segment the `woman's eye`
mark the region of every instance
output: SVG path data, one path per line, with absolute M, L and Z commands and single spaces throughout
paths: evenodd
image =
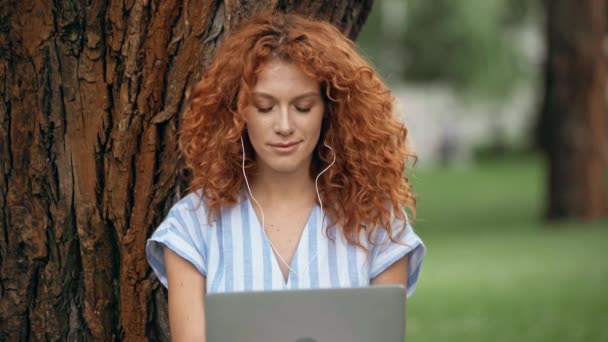
M 296 107 L 296 109 L 300 112 L 306 113 L 310 112 L 311 108 L 312 107 L 302 108 Z
M 258 107 L 258 112 L 265 113 L 267 113 L 271 111 L 273 107 L 268 107 L 262 108 Z

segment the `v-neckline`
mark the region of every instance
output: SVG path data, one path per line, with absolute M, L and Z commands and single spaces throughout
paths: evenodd
M 309 230 L 313 219 L 316 218 L 315 212 L 318 206 L 316 202 L 314 204 L 308 215 L 304 228 L 303 228 L 294 252 L 289 264 L 287 279 L 285 279 L 277 258 L 276 252 L 272 246 L 266 233 L 262 226 L 249 195 L 247 192 L 245 194 L 249 215 L 253 216 L 256 226 L 261 236 L 263 247 L 269 249 L 272 261 L 271 262 L 273 270 L 272 275 L 278 272 L 282 286 L 286 289 L 291 284 L 292 274 L 299 278 L 300 274 L 293 267 L 294 259 L 296 259 L 300 253 L 304 239 L 308 239 Z M 305 260 L 305 264 L 299 265 L 300 267 L 304 266 L 308 269 L 310 261 L 310 255 L 309 260 Z

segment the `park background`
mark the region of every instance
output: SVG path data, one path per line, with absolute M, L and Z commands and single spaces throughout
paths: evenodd
M 554 15 L 540 0 L 472 0 L 454 1 L 386 0 L 376 2 L 358 41 L 359 47 L 391 86 L 398 103 L 398 112 L 408 127 L 412 146 L 419 158 L 410 176 L 418 201 L 417 221 L 413 225 L 427 245 L 428 252 L 416 292 L 409 302 L 407 341 L 608 341 L 608 221 L 604 219 L 584 219 L 573 214 L 548 218 L 548 163 L 538 143 L 538 122 L 543 102 L 547 54 L 547 16 Z M 574 29 L 581 9 L 573 8 L 562 24 Z M 601 50 L 607 52 L 605 39 Z M 580 40 L 590 38 L 579 34 Z
M 607 172 L 608 140 L 606 40 L 608 12 L 606 0 L 212 0 L 0 0 L 0 341 L 57 340 L 66 341 L 169 341 L 166 293 L 146 264 L 144 242 L 185 189 L 176 137 L 191 91 L 225 35 L 258 10 L 273 8 L 328 20 L 357 42 L 364 56 L 376 67 L 395 93 L 398 113 L 408 125 L 410 143 L 420 159 L 407 174 L 419 199 L 414 227 L 429 248 L 416 292 L 408 304 L 408 341 L 608 341 L 608 269 Z

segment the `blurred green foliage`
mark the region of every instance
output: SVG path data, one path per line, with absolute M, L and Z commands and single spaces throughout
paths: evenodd
M 359 39 L 359 43 L 363 52 L 389 81 L 394 82 L 396 77 L 409 82 L 439 82 L 452 87 L 461 95 L 488 98 L 504 97 L 520 81 L 530 73 L 530 67 L 522 47 L 521 35 L 530 24 L 540 22 L 540 4 L 538 0 L 386 0 L 376 3 Z M 404 8 L 401 20 L 397 23 L 394 15 L 386 15 Z M 386 20 L 393 22 L 387 26 Z
M 407 52 L 405 72 L 406 79 L 417 81 L 444 81 L 451 84 L 457 90 L 496 95 L 507 92 L 521 74 L 522 58 L 503 24 L 504 9 L 502 0 L 409 0 L 409 13 L 403 42 Z

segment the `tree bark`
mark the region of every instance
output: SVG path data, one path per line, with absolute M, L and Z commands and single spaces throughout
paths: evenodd
M 49 340 L 56 341 L 167 340 L 169 332 L 165 292 L 147 265 L 144 248 L 146 240 L 175 201 L 180 198 L 184 183 L 176 133 L 191 91 L 224 35 L 257 10 L 272 8 L 323 18 L 333 23 L 354 40 L 371 9 L 372 1 L 216 0 L 120 0 L 100 1 L 0 0 L 0 341 Z
M 545 94 L 538 127 L 539 142 L 548 162 L 548 183 L 546 217 L 552 219 L 581 218 L 590 220 L 599 218 L 607 213 L 607 187 L 606 180 L 608 160 L 608 114 L 606 106 L 606 59 L 604 45 L 606 30 L 606 0 L 553 0 L 546 1 L 547 19 L 546 34 L 548 45 L 548 53 L 545 74 Z

